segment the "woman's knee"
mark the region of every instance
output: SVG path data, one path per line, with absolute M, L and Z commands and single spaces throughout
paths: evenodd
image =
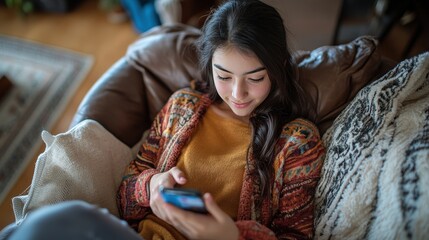
M 112 231 L 115 227 L 122 231 L 128 227 L 115 217 L 106 210 L 99 209 L 98 207 L 82 201 L 69 201 L 38 209 L 29 215 L 22 223 L 15 232 L 11 235 L 11 239 L 53 239 L 57 238 L 62 239 L 91 239 L 90 236 L 99 235 L 105 235 L 106 231 L 106 225 L 112 225 Z
M 82 217 L 90 217 L 91 215 L 95 215 L 97 211 L 96 207 L 86 202 L 77 200 L 73 200 L 52 205 L 41 208 L 34 212 L 29 214 L 26 221 L 32 220 L 37 221 L 47 221 L 51 223 L 55 223 L 55 221 L 65 221 L 61 219 L 67 219 L 68 221 L 72 221 L 75 219 L 82 219 Z

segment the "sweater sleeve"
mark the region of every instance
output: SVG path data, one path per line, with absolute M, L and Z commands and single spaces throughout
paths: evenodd
M 325 154 L 325 149 L 319 136 L 317 128 L 311 123 L 304 120 L 300 120 L 295 123 L 291 124 L 284 128 L 278 146 L 281 146 L 281 150 L 276 159 L 279 166 L 275 167 L 275 175 L 280 177 L 276 179 L 274 184 L 273 199 L 277 199 L 278 203 L 274 204 L 278 207 L 273 213 L 272 219 L 268 225 L 264 226 L 254 221 L 240 221 L 236 222 L 240 233 L 240 239 L 313 239 L 314 217 L 314 203 L 315 193 L 321 170 Z
M 247 220 L 249 221 L 237 221 L 236 224 L 239 230 L 239 240 L 256 240 L 260 239 L 269 240 L 273 240 L 277 239 L 273 231 L 265 226 L 255 221 Z
M 315 194 L 325 156 L 325 149 L 317 129 L 313 124 L 304 120 L 300 120 L 284 129 L 284 135 L 289 137 L 285 138 L 284 147 L 281 152 L 284 162 L 283 166 L 278 171 L 282 171 L 283 181 L 279 191 L 278 201 L 278 209 L 274 216 L 271 227 L 279 238 L 284 239 L 312 239 L 314 230 L 314 208 Z
M 160 151 L 163 128 L 163 123 L 172 101 L 169 101 L 158 114 L 153 122 L 146 139 L 141 146 L 136 158 L 128 165 L 126 169 L 117 193 L 117 203 L 121 218 L 125 220 L 133 227 L 148 213 L 150 212 L 149 199 L 150 201 L 149 183 L 152 176 L 160 172 L 155 168 L 158 164 L 158 152 Z

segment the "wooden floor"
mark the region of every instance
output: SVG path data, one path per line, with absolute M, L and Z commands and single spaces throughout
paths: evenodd
M 83 97 L 94 83 L 113 63 L 124 55 L 128 45 L 137 39 L 138 35 L 134 30 L 130 22 L 115 24 L 111 23 L 107 20 L 106 13 L 98 9 L 96 0 L 86 0 L 70 13 L 63 14 L 43 13 L 33 13 L 26 18 L 22 18 L 13 11 L 0 5 L 0 33 L 7 35 L 28 39 L 42 43 L 57 46 L 92 55 L 95 61 L 92 68 L 74 96 L 69 103 L 66 109 L 51 131 L 54 134 L 66 131 L 77 108 Z M 0 229 L 14 221 L 14 217 L 11 202 L 11 198 L 21 193 L 30 185 L 34 169 L 36 155 L 13 188 L 0 206 Z M 44 146 L 39 150 L 39 154 L 44 150 Z

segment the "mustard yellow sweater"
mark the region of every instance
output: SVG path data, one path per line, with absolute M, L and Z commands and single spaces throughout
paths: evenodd
M 209 107 L 207 112 L 199 125 L 187 146 L 185 146 L 179 159 L 177 167 L 185 172 L 188 182 L 181 187 L 197 189 L 203 193 L 207 192 L 211 193 L 218 205 L 235 220 L 237 216 L 239 201 L 246 161 L 246 157 L 247 149 L 250 143 L 251 131 L 249 125 L 235 119 L 221 117 Z

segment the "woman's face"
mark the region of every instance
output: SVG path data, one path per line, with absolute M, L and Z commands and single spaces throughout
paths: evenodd
M 217 92 L 224 102 L 221 104 L 226 104 L 234 114 L 241 118 L 248 119 L 255 108 L 259 106 L 266 98 L 269 94 L 271 86 L 271 82 L 266 69 L 254 54 L 246 53 L 234 47 L 223 47 L 216 50 L 213 55 L 212 62 L 213 76 L 214 82 Z

